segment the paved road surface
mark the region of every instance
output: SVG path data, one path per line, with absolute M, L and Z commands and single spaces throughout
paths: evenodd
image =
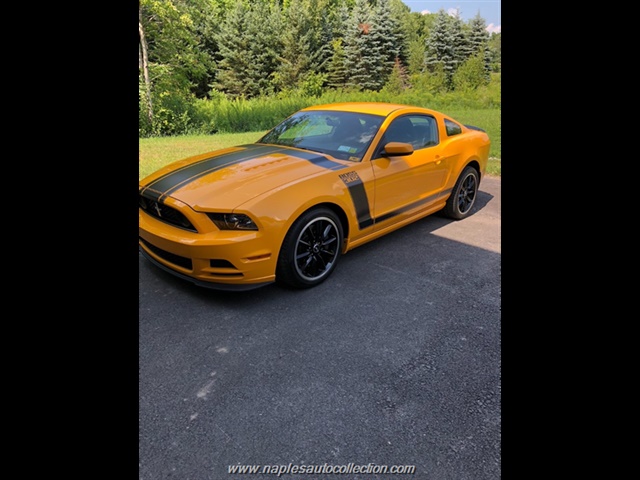
M 415 475 L 284 475 L 280 478 L 404 478 L 438 480 L 499 480 L 501 472 L 500 439 L 500 178 L 484 178 L 474 215 L 458 223 L 436 215 L 420 221 L 346 254 L 329 280 L 310 290 L 292 291 L 273 285 L 246 293 L 222 293 L 199 288 L 169 275 L 139 257 L 139 477 L 144 480 L 179 479 L 279 478 L 274 475 L 229 475 L 227 466 L 240 464 L 299 465 L 345 465 L 349 464 L 416 465 Z

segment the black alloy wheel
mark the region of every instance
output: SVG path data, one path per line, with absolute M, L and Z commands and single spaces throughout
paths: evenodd
M 455 185 L 452 192 L 445 205 L 444 212 L 448 217 L 459 220 L 468 217 L 475 203 L 479 186 L 479 176 L 477 170 L 472 167 L 467 166 L 462 172 Z
M 340 221 L 332 211 L 326 208 L 318 208 L 305 213 L 295 222 L 285 237 L 278 262 L 277 279 L 293 287 L 304 288 L 315 286 L 325 280 L 335 268 L 341 252 L 343 233 Z

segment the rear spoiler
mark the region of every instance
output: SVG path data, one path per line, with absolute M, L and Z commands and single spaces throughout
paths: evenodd
M 486 133 L 487 132 L 483 129 L 479 127 L 471 125 L 464 125 L 465 127 L 470 129 L 479 131 L 484 132 Z

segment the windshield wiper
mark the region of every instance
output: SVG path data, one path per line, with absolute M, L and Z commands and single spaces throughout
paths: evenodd
M 297 148 L 313 152 L 326 153 L 327 153 L 326 151 L 316 147 L 312 148 L 305 147 L 296 145 L 293 146 L 296 148 Z

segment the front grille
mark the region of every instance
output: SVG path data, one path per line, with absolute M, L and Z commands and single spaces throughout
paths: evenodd
M 149 243 L 140 237 L 139 239 L 145 246 L 159 257 L 169 262 L 189 270 L 193 270 L 192 260 L 188 258 L 177 255 L 159 248 Z
M 167 205 L 143 196 L 144 195 L 139 195 L 139 207 L 145 211 L 148 214 L 160 220 L 180 228 L 195 232 L 197 231 L 190 221 L 179 211 Z

